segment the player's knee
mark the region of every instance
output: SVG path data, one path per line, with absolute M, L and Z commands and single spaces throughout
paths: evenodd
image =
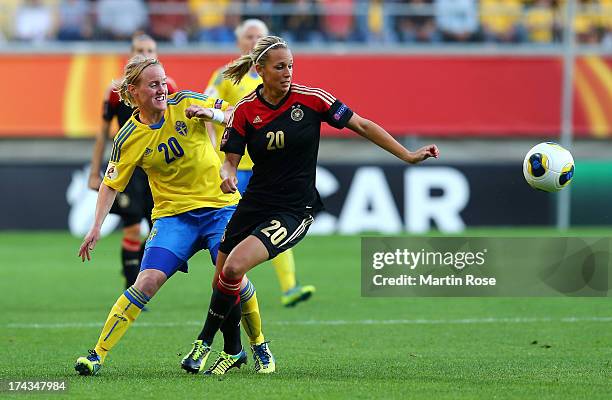
M 149 297 L 153 297 L 167 279 L 164 273 L 160 271 L 151 269 L 146 269 L 148 270 L 141 271 L 136 280 L 134 286 L 145 294 Z
M 237 280 L 243 277 L 245 273 L 244 268 L 241 264 L 239 260 L 227 260 L 223 267 L 223 275 L 229 279 Z

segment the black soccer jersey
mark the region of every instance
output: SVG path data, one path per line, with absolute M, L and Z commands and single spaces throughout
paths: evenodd
M 346 126 L 353 113 L 349 108 L 324 90 L 293 84 L 288 93 L 277 105 L 272 105 L 265 101 L 259 93 L 262 85 L 238 103 L 225 131 L 221 145 L 221 151 L 243 155 L 246 147 L 254 163 L 253 174 L 242 201 L 289 210 L 315 212 L 323 207 L 315 186 L 316 168 L 320 135 L 321 123 L 326 122 L 332 126 L 340 129 Z
M 134 110 L 135 109 L 130 107 L 120 100 L 118 93 L 111 89 L 107 90 L 107 95 L 104 101 L 103 112 L 103 119 L 108 122 L 111 122 L 114 117 L 117 116 L 118 126 L 121 128 L 130 118 Z

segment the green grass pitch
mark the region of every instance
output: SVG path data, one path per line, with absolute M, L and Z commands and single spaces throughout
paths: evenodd
M 608 298 L 362 298 L 360 294 L 360 237 L 307 237 L 295 250 L 300 281 L 317 286 L 317 294 L 308 302 L 287 310 L 280 305 L 278 284 L 272 266 L 264 263 L 249 275 L 256 285 L 267 338 L 277 359 L 278 373 L 271 376 L 255 375 L 251 358 L 247 367 L 219 379 L 185 374 L 178 365 L 199 330 L 210 298 L 212 270 L 207 252 L 202 252 L 190 262 L 191 273 L 174 276 L 150 304 L 150 312 L 144 313 L 113 351 L 97 377 L 79 377 L 73 369 L 74 360 L 94 345 L 105 317 L 122 289 L 119 262 L 119 235 L 104 238 L 95 250 L 93 262 L 82 264 L 76 255 L 80 240 L 63 233 L 0 233 L 0 380 L 68 380 L 67 396 L 77 398 L 129 398 L 284 399 L 319 398 L 528 399 L 609 399 L 612 395 L 612 301 Z M 550 230 L 474 230 L 472 235 L 552 235 Z M 611 229 L 574 232 L 579 234 L 610 235 Z M 64 395 L 37 394 L 36 398 L 60 398 Z M 6 392 L 0 392 L 0 398 L 19 398 Z M 219 335 L 214 347 L 219 348 L 222 341 Z

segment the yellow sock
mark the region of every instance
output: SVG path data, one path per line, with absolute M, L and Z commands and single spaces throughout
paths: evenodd
M 127 330 L 132 322 L 140 315 L 142 309 L 149 299 L 146 295 L 132 286 L 125 291 L 117 300 L 113 306 L 108 316 L 96 345 L 95 350 L 100 357 L 103 363 L 108 352 L 116 345 Z
M 296 286 L 295 265 L 293 253 L 291 249 L 289 249 L 275 257 L 272 261 L 274 267 L 281 287 L 282 292 L 284 293 Z
M 245 287 L 241 291 L 241 301 L 242 317 L 241 319 L 243 327 L 249 338 L 250 345 L 263 343 L 265 340 L 262 330 L 262 325 L 255 288 L 251 282 L 249 281 Z

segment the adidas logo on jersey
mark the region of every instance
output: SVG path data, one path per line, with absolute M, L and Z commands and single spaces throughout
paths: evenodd
M 257 115 L 254 119 L 252 123 L 255 124 L 260 123 L 262 122 L 261 118 Z

